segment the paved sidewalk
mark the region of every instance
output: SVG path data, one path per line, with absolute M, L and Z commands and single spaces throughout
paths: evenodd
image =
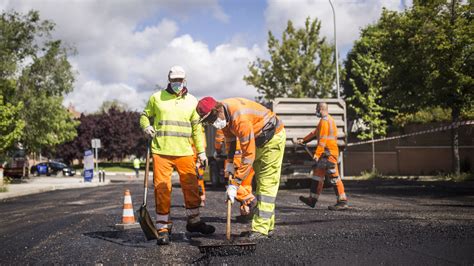
M 143 173 L 140 173 L 139 179 L 135 177 L 135 173 L 131 172 L 106 172 L 105 182 L 98 182 L 98 177 L 94 177 L 92 182 L 84 182 L 84 178 L 78 175 L 71 177 L 31 177 L 21 181 L 17 180 L 10 184 L 6 185 L 8 192 L 0 192 L 0 200 L 22 196 L 50 191 L 68 189 L 82 188 L 102 186 L 108 185 L 112 183 L 125 182 L 138 182 L 143 183 Z M 179 177 L 175 171 L 172 175 L 172 183 L 179 183 Z M 152 173 L 150 173 L 149 182 L 152 182 Z
M 111 183 L 111 179 L 106 179 L 105 182 L 98 182 L 98 178 L 94 178 L 92 182 L 84 182 L 83 177 L 79 176 L 73 177 L 33 177 L 26 179 L 22 180 L 21 183 L 15 183 L 19 181 L 16 180 L 12 183 L 6 186 L 8 190 L 7 192 L 0 192 L 0 200 L 10 198 L 22 196 L 32 194 L 56 190 L 79 188 L 95 187 L 107 185 Z

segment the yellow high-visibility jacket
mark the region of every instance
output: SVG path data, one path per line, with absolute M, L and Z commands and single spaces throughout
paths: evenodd
M 154 118 L 153 126 L 156 132 L 151 148 L 152 153 L 163 155 L 178 156 L 189 156 L 193 155 L 192 143 L 194 142 L 197 153 L 204 152 L 204 145 L 203 141 L 204 137 L 202 127 L 199 122 L 199 116 L 196 111 L 197 99 L 189 93 L 183 96 L 177 96 L 164 90 L 160 90 L 151 96 L 143 112 L 140 117 L 140 125 L 143 129 L 150 125 L 150 119 Z

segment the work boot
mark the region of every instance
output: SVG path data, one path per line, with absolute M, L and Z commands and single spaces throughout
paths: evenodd
M 186 229 L 187 231 L 192 233 L 197 232 L 207 235 L 211 234 L 215 232 L 215 227 L 211 225 L 208 225 L 204 222 L 200 221 L 196 223 L 189 223 L 186 225 Z
M 261 240 L 263 239 L 267 239 L 270 237 L 267 235 L 263 234 L 259 232 L 253 231 L 249 231 L 251 232 L 245 232 L 240 235 L 251 241 Z
M 300 196 L 299 199 L 301 201 L 307 205 L 312 208 L 315 208 L 316 202 L 317 204 L 317 199 L 312 197 L 308 197 Z
M 328 206 L 328 209 L 334 211 L 338 211 L 347 210 L 349 207 L 347 203 L 347 201 L 339 201 L 333 206 Z
M 158 232 L 157 245 L 169 245 L 170 243 L 170 238 L 169 231 L 167 230 L 163 230 Z

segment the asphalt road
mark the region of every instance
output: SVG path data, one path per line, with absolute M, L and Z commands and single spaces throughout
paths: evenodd
M 146 241 L 140 228 L 120 232 L 113 227 L 121 220 L 124 188 L 131 189 L 134 208 L 138 209 L 142 200 L 142 188 L 139 182 L 114 184 L 104 187 L 57 191 L 4 200 L 0 202 L 0 264 L 133 264 L 187 264 L 191 263 L 212 264 L 351 264 L 362 265 L 384 264 L 393 265 L 474 265 L 474 183 L 446 183 L 403 181 L 347 181 L 346 188 L 352 209 L 344 212 L 327 211 L 327 206 L 334 203 L 335 198 L 331 189 L 325 190 L 316 209 L 310 209 L 298 201 L 298 195 L 307 194 L 307 189 L 281 189 L 277 200 L 275 236 L 271 239 L 258 242 L 256 252 L 250 255 L 210 256 L 199 253 L 198 245 L 223 243 L 225 238 L 225 208 L 223 190 L 208 190 L 208 204 L 201 212 L 204 220 L 216 226 L 216 233 L 211 238 L 185 233 L 185 221 L 182 194 L 178 186 L 174 188 L 173 195 L 172 215 L 174 223 L 172 244 L 168 246 L 157 246 L 154 241 Z M 249 228 L 249 224 L 239 224 L 233 219 L 233 238 Z M 149 211 L 154 214 L 154 206 L 150 203 Z M 235 205 L 234 214 L 238 215 L 238 209 Z M 153 199 L 151 190 L 148 198 Z

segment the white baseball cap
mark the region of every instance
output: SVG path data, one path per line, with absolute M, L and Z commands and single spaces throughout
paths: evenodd
M 184 69 L 180 66 L 172 66 L 169 72 L 168 77 L 169 79 L 182 78 L 184 79 L 185 77 L 185 73 Z

